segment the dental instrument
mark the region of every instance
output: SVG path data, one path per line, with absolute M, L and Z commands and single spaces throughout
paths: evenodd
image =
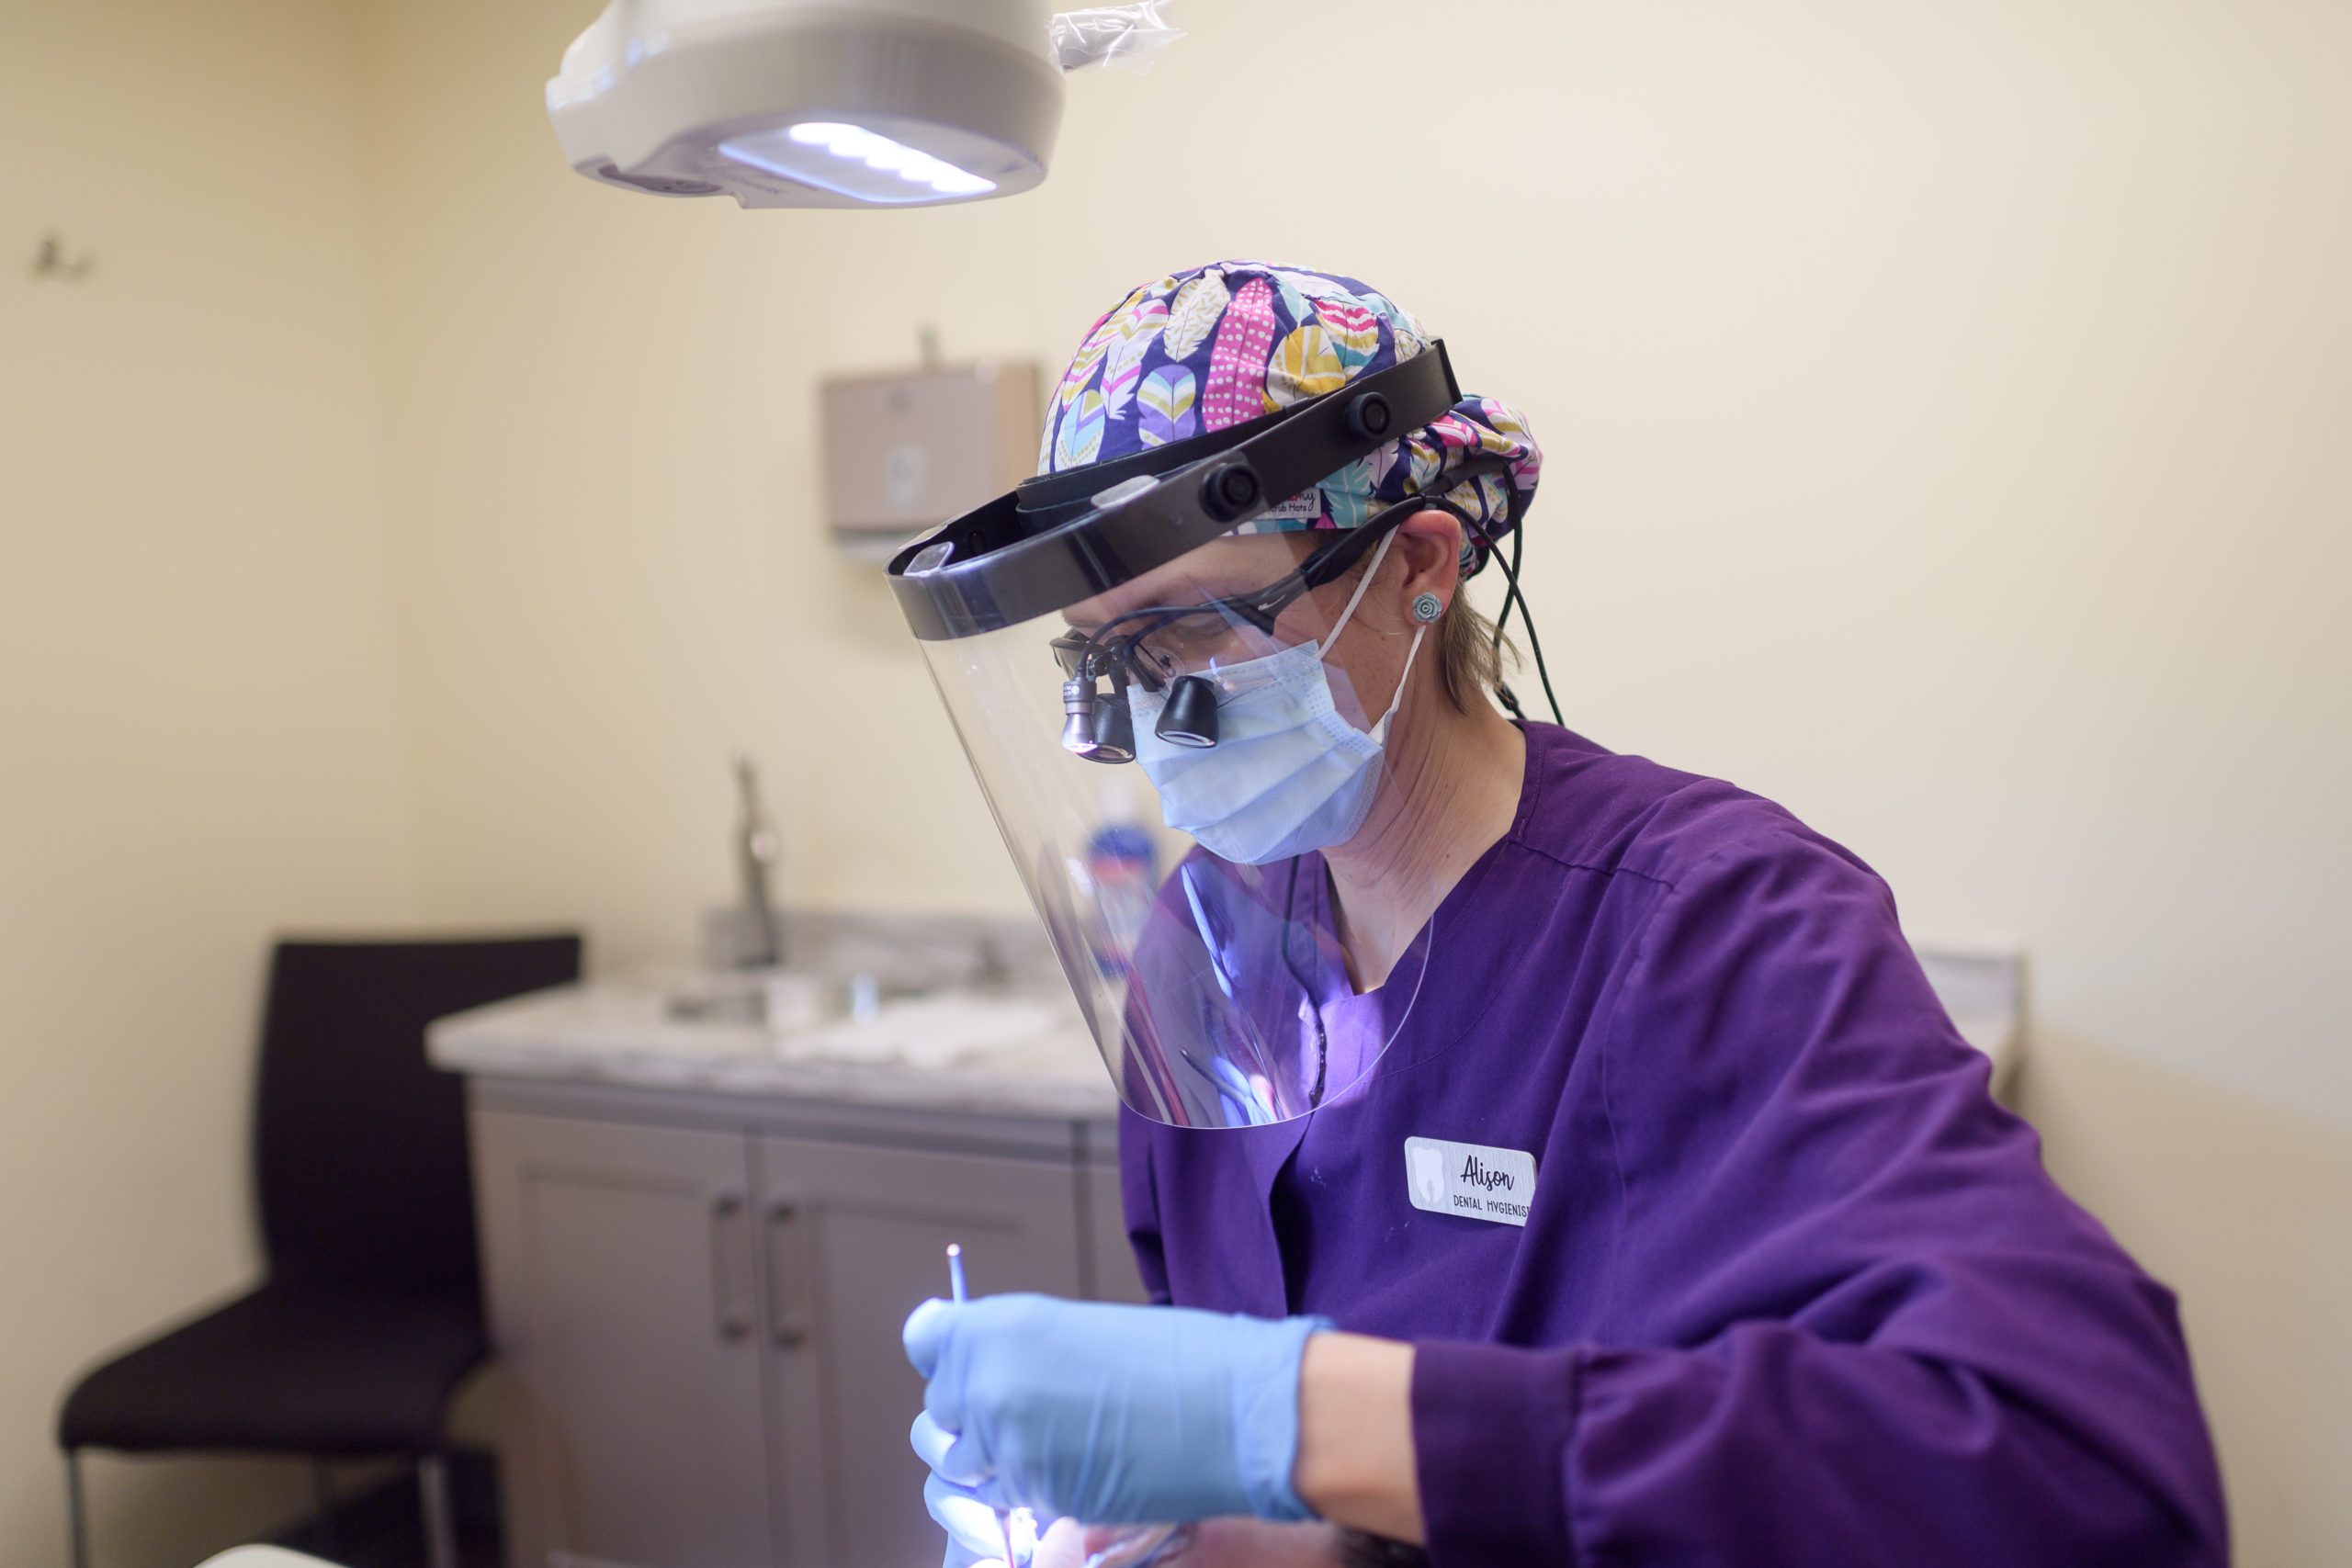
M 1033 1514 L 1026 1508 L 996 1511 L 996 1519 L 1004 1548 L 1003 1561 L 1007 1568 L 1023 1568 L 1034 1554 L 1037 1533 Z M 945 1250 L 950 1280 L 951 1301 L 959 1305 L 967 1304 L 968 1294 L 960 1243 L 949 1243 Z M 1016 1547 L 1025 1539 L 1027 1551 L 1016 1552 Z

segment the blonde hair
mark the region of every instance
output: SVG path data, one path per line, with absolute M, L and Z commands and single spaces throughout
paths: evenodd
M 1467 714 L 1476 711 L 1474 704 L 1502 690 L 1506 656 L 1512 668 L 1518 664 L 1518 649 L 1506 638 L 1498 640 L 1495 623 L 1472 605 L 1464 592 L 1457 592 L 1437 626 L 1439 675 L 1446 696 L 1457 711 Z

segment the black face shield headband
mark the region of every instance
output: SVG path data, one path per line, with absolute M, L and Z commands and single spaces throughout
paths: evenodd
M 935 642 L 977 636 L 1058 611 L 1102 593 L 1204 545 L 1385 445 L 1443 416 L 1461 398 L 1443 344 L 1439 341 L 1419 355 L 1261 419 L 1089 468 L 1034 479 L 908 546 L 888 564 L 888 578 L 917 638 Z

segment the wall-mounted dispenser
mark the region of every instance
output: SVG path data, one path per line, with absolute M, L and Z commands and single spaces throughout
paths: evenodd
M 985 361 L 959 367 L 937 367 L 904 373 L 836 378 L 822 384 L 820 396 L 827 520 L 838 547 L 856 559 L 884 562 L 910 538 L 1005 491 L 1034 472 L 1041 431 L 1040 373 L 1035 362 Z

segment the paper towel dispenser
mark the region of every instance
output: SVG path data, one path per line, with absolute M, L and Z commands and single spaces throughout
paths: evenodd
M 837 546 L 855 558 L 884 562 L 911 537 L 1005 492 L 1034 472 L 1041 431 L 1040 373 L 1035 362 L 982 361 L 972 365 L 829 379 L 820 388 L 826 516 Z

